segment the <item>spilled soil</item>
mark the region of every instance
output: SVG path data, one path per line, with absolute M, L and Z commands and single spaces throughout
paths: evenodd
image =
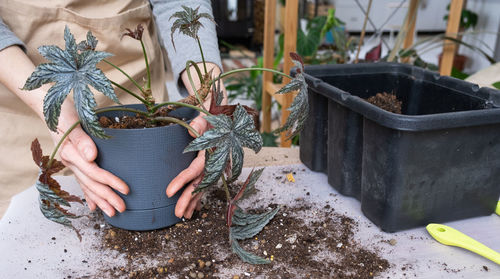
M 191 220 L 181 222 L 169 228 L 146 232 L 127 231 L 105 225 L 100 216 L 94 227 L 96 236 L 101 240 L 95 249 L 112 252 L 126 260 L 127 264 L 115 267 L 105 266 L 99 268 L 103 278 L 283 278 L 372 278 L 389 268 L 391 264 L 382 257 L 381 252 L 361 245 L 354 237 L 358 230 L 358 224 L 352 219 L 335 211 L 329 204 L 319 207 L 303 198 L 297 198 L 293 204 L 282 206 L 278 214 L 255 238 L 240 242 L 245 249 L 273 261 L 266 265 L 250 265 L 242 262 L 231 250 L 228 240 L 228 231 L 225 225 L 225 207 L 224 194 L 220 189 L 209 192 L 202 210 L 196 213 Z M 254 211 L 263 211 L 268 208 L 261 208 Z M 279 206 L 271 203 L 270 208 Z

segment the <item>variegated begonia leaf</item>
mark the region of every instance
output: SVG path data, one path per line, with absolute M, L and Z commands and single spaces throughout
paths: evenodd
M 200 21 L 201 18 L 205 18 L 215 23 L 214 19 L 210 14 L 206 13 L 198 13 L 199 6 L 195 9 L 182 5 L 183 11 L 179 11 L 173 14 L 169 19 L 176 18 L 171 28 L 171 40 L 175 50 L 175 45 L 173 37 L 174 34 L 178 29 L 180 33 L 196 39 L 198 36 L 198 31 L 203 25 Z
M 111 55 L 110 53 L 93 50 L 98 42 L 89 31 L 86 42 L 81 42 L 78 47 L 73 36 L 67 26 L 64 31 L 65 47 L 65 51 L 56 46 L 42 46 L 38 48 L 40 54 L 50 61 L 49 63 L 43 63 L 37 66 L 35 70 L 27 80 L 23 88 L 26 90 L 32 90 L 38 88 L 42 85 L 48 83 L 54 83 L 45 96 L 43 110 L 46 122 L 50 130 L 57 131 L 58 119 L 60 115 L 62 104 L 68 95 L 72 90 L 76 110 L 81 121 L 81 125 L 91 134 L 97 137 L 103 138 L 107 137 L 98 122 L 95 112 L 96 102 L 90 89 L 89 85 L 114 101 L 114 102 L 119 103 L 110 81 L 101 70 L 96 67 L 97 63 Z
M 36 164 L 40 169 L 39 177 L 36 183 L 36 187 L 39 192 L 39 196 L 40 210 L 45 217 L 50 220 L 64 225 L 73 228 L 81 240 L 81 237 L 77 229 L 73 227 L 71 220 L 79 217 L 69 212 L 61 206 L 71 207 L 70 202 L 77 202 L 83 205 L 83 201 L 78 197 L 70 194 L 62 189 L 58 182 L 51 176 L 65 168 L 64 165 L 55 159 L 54 159 L 49 167 L 49 156 L 43 156 L 41 146 L 36 138 L 32 143 L 31 148 L 33 159 Z
M 211 154 L 207 154 L 203 179 L 198 186 L 196 191 L 199 191 L 217 182 L 225 169 L 231 158 L 232 168 L 232 179 L 238 177 L 241 172 L 243 161 L 243 147 L 247 147 L 257 152 L 262 148 L 262 138 L 259 132 L 255 129 L 254 122 L 242 106 L 238 105 L 235 110 L 232 119 L 224 114 L 217 115 L 205 116 L 205 119 L 211 124 L 212 128 L 199 137 L 194 140 L 185 148 L 184 152 L 198 151 L 211 148 L 215 151 Z
M 244 250 L 238 243 L 237 240 L 241 240 L 251 238 L 258 234 L 278 212 L 279 208 L 260 214 L 250 214 L 245 212 L 238 208 L 233 217 L 233 226 L 231 226 L 229 235 L 232 247 L 232 251 L 238 255 L 242 260 L 251 264 L 265 264 L 270 263 L 270 261 Z
M 246 251 L 238 244 L 237 240 L 233 239 L 231 239 L 231 247 L 233 252 L 239 256 L 242 261 L 252 264 L 269 264 L 271 261 L 267 259 L 258 256 L 252 253 L 250 253 Z
M 298 54 L 294 53 L 290 53 L 292 60 L 297 67 L 297 71 L 295 76 L 289 83 L 275 93 L 278 94 L 283 94 L 299 90 L 297 94 L 289 108 L 290 114 L 283 126 L 274 131 L 277 133 L 287 131 L 287 136 L 289 139 L 295 136 L 301 131 L 309 113 L 309 107 L 307 90 L 308 86 L 303 75 L 304 67 L 302 60 Z

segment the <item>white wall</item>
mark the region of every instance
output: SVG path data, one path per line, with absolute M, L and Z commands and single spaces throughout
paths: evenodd
M 495 49 L 500 49 L 500 45 L 497 44 L 498 34 L 500 30 L 500 1 L 496 0 L 467 0 L 467 9 L 474 11 L 479 15 L 478 24 L 474 30 L 480 34 L 468 36 L 464 38 L 465 42 L 476 45 L 480 45 L 480 40 L 484 42 L 488 47 L 484 46 L 482 47 L 490 56 L 494 56 L 495 52 Z M 489 66 L 490 64 L 487 59 L 473 51 L 462 46 L 459 52 L 462 54 L 472 58 L 467 62 L 465 71 L 469 73 L 474 73 Z

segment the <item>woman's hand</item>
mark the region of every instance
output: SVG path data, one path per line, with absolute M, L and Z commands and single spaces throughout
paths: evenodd
M 59 151 L 63 164 L 73 171 L 76 179 L 81 187 L 90 210 L 95 210 L 97 206 L 109 216 L 115 216 L 115 209 L 122 213 L 125 209 L 125 204 L 121 197 L 112 190 L 112 188 L 124 194 L 128 193 L 129 189 L 125 182 L 108 171 L 100 168 L 94 161 L 97 155 L 97 149 L 91 138 L 78 125 L 69 135 L 62 144 Z M 78 119 L 73 103 L 69 98 L 64 103 L 61 110 L 61 117 L 59 118 L 58 133 L 52 132 L 51 134 L 56 144 L 71 125 L 73 125 Z
M 171 182 L 168 186 L 166 192 L 167 196 L 171 197 L 186 185 L 187 185 L 176 204 L 175 215 L 180 218 L 182 217 L 191 218 L 195 209 L 200 211 L 201 207 L 201 199 L 203 195 L 203 191 L 193 195 L 193 192 L 202 179 L 205 163 L 205 151 L 199 151 L 197 156 L 193 161 L 188 168 L 183 171 L 175 178 Z M 201 135 L 208 129 L 208 122 L 203 118 L 204 114 L 201 114 L 191 121 L 190 125 Z M 215 64 L 207 63 L 207 68 L 209 72 L 213 68 L 212 77 L 217 77 L 221 71 Z M 191 88 L 186 71 L 182 75 L 182 79 L 190 94 L 194 94 L 194 92 Z M 193 77 L 195 86 L 199 89 L 200 83 L 195 70 L 191 66 L 191 76 Z M 205 108 L 210 108 L 210 94 L 204 103 Z M 225 88 L 221 82 L 224 95 L 226 96 Z M 203 69 L 202 63 L 198 63 L 200 69 Z M 227 98 L 224 98 L 223 104 L 225 104 Z M 196 137 L 195 135 L 189 132 L 192 137 Z
M 70 133 L 69 137 L 64 142 L 59 150 L 63 163 L 73 171 L 84 192 L 89 208 L 94 211 L 97 205 L 109 216 L 113 216 L 116 210 L 121 211 L 125 210 L 125 205 L 122 199 L 110 189 L 112 188 L 125 194 L 129 191 L 128 186 L 120 179 L 109 172 L 98 167 L 94 161 L 97 155 L 97 150 L 95 144 L 87 134 L 79 127 Z M 35 66 L 26 54 L 17 46 L 10 46 L 0 51 L 0 82 L 16 95 L 42 119 L 44 119 L 43 110 L 43 100 L 49 87 L 48 85 L 43 86 L 28 93 L 20 89 L 33 71 Z M 78 118 L 72 100 L 66 99 L 61 109 L 61 115 L 59 119 L 58 133 L 51 133 L 56 145 L 62 136 Z

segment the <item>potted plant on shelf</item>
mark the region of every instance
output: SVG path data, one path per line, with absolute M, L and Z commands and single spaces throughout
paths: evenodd
M 258 68 L 244 68 L 231 71 L 214 78 L 207 72 L 197 31 L 203 26 L 199 19 L 213 20 L 211 16 L 183 5 L 183 10 L 175 13 L 172 34 L 177 31 L 191 37 L 198 43 L 203 61 L 203 72 L 193 60 L 186 63 L 186 68 L 194 67 L 202 84 L 195 94 L 179 101 L 156 104 L 151 93 L 151 79 L 147 55 L 144 51 L 147 74 L 145 85 L 141 86 L 118 67 L 105 59 L 112 54 L 95 50 L 98 42 L 89 30 L 86 40 L 77 44 L 68 27 L 64 30 L 65 50 L 55 46 L 40 46 L 39 52 L 51 62 L 38 65 L 24 86 L 24 90 L 32 90 L 46 83 L 53 83 L 44 100 L 44 115 L 49 130 L 56 131 L 62 103 L 72 90 L 79 119 L 62 137 L 50 156 L 44 156 L 36 138 L 31 147 L 34 161 L 40 168 L 40 174 L 36 186 L 39 192 L 40 209 L 44 216 L 51 220 L 78 230 L 72 226 L 71 219 L 77 217 L 62 206 L 70 206 L 69 202 L 84 203 L 80 198 L 63 191 L 52 175 L 63 169 L 64 165 L 55 159 L 59 147 L 74 128 L 80 125 L 93 137 L 99 150 L 98 164 L 124 179 L 130 188 L 130 195 L 123 196 L 128 210 L 114 217 L 105 217 L 110 224 L 129 229 L 148 230 L 167 226 L 179 221 L 174 215 L 173 209 L 176 199 L 165 198 L 165 185 L 190 163 L 193 157 L 193 152 L 203 150 L 207 152 L 203 179 L 198 185 L 195 192 L 203 191 L 208 187 L 217 185 L 220 180 L 227 197 L 226 223 L 232 249 L 243 261 L 256 264 L 265 263 L 269 261 L 245 251 L 238 245 L 238 240 L 254 237 L 274 216 L 278 208 L 259 214 L 246 213 L 238 204 L 254 186 L 263 170 L 252 171 L 235 196 L 231 198 L 229 186 L 241 175 L 244 154 L 243 147 L 247 147 L 257 152 L 261 149 L 262 139 L 252 120 L 253 109 L 239 105 L 221 105 L 224 96 L 220 88 L 220 80 L 235 73 L 245 71 L 270 71 L 292 79 L 277 94 L 299 91 L 290 109 L 291 113 L 285 124 L 276 132 L 287 131 L 291 137 L 299 133 L 308 114 L 307 85 L 303 76 L 303 63 L 297 54 L 290 54 L 298 68 L 295 78 L 272 69 Z M 128 105 L 97 109 L 90 86 L 119 104 L 112 85 L 135 97 L 142 104 Z M 138 94 L 108 79 L 96 66 L 101 61 L 114 67 L 124 74 L 137 88 Z M 201 136 L 187 122 L 195 116 L 195 112 L 203 113 L 212 127 Z M 134 31 L 128 29 L 124 35 L 139 40 L 144 50 L 142 39 L 142 26 L 138 25 Z M 115 129 L 131 119 L 140 124 L 143 129 Z M 171 161 L 175 166 L 169 175 L 163 174 L 169 166 L 165 161 Z M 192 142 L 184 128 L 197 136 Z M 209 97 L 211 101 L 209 109 L 203 106 L 204 102 Z M 194 83 L 189 71 L 187 72 L 194 89 Z M 140 164 L 147 166 L 143 169 L 139 169 Z

